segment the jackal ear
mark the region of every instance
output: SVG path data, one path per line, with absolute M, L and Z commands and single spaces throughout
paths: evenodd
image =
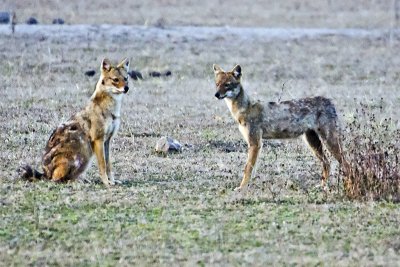
M 240 79 L 242 75 L 241 68 L 241 66 L 237 64 L 232 70 L 233 71 L 231 71 L 233 75 L 236 79 Z
M 217 74 L 221 72 L 224 72 L 222 68 L 215 64 L 213 64 L 213 69 L 215 74 Z
M 118 65 L 117 68 L 119 68 L 124 67 L 128 72 L 129 68 L 130 60 L 127 58 L 123 59 Z
M 102 72 L 106 72 L 110 71 L 111 67 L 111 63 L 109 59 L 105 58 L 104 58 L 101 65 L 101 70 Z

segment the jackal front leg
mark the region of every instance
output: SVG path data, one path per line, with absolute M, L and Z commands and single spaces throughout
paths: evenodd
M 106 169 L 106 165 L 105 146 L 105 142 L 101 139 L 97 140 L 95 140 L 93 144 L 93 147 L 97 160 L 100 173 L 101 179 L 104 185 L 108 186 L 110 185 L 110 181 L 109 181 Z
M 115 180 L 113 175 L 112 172 L 112 165 L 110 159 L 110 142 L 111 138 L 109 138 L 109 139 L 105 141 L 104 146 L 105 152 L 106 170 L 107 175 L 111 184 L 114 185 L 114 184 L 118 184 L 122 183 L 118 180 Z
M 239 187 L 235 188 L 235 192 L 237 190 L 243 189 L 248 183 L 252 175 L 255 171 L 256 164 L 258 156 L 262 148 L 262 141 L 260 137 L 257 137 L 257 139 L 252 141 L 251 139 L 250 142 L 248 150 L 248 156 L 246 166 L 245 166 L 243 178 Z

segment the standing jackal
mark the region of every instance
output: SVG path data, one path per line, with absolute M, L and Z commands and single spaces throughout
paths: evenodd
M 279 103 L 273 102 L 263 105 L 259 102 L 252 102 L 241 85 L 241 68 L 238 64 L 230 72 L 225 72 L 218 66 L 214 64 L 213 66 L 217 91 L 215 95 L 218 99 L 224 99 L 234 119 L 239 125 L 239 129 L 248 145 L 248 158 L 244 171 L 244 175 L 240 185 L 235 190 L 240 189 L 247 185 L 250 179 L 258 157 L 262 147 L 262 138 L 273 139 L 295 138 L 303 134 L 306 141 L 316 156 L 322 163 L 323 167 L 322 180 L 322 185 L 324 186 L 329 175 L 330 169 L 330 165 L 323 151 L 322 142 L 340 164 L 343 159 L 340 141 L 339 130 L 337 124 L 337 116 L 335 108 L 330 100 L 321 96 L 280 102 Z
M 110 141 L 112 137 L 118 130 L 120 122 L 120 111 L 123 95 L 129 91 L 128 78 L 129 60 L 125 59 L 114 68 L 108 59 L 103 59 L 101 66 L 101 75 L 94 92 L 85 108 L 71 117 L 68 121 L 58 126 L 53 132 L 48 140 L 42 160 L 43 174 L 37 171 L 28 166 L 20 167 L 21 177 L 26 180 L 47 179 L 58 182 L 65 182 L 76 178 L 85 171 L 93 155 L 96 155 L 101 178 L 102 182 L 107 186 L 115 183 L 111 170 L 110 155 Z

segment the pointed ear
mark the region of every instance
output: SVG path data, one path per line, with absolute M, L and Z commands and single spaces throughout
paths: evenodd
M 127 58 L 126 58 L 120 62 L 117 67 L 118 68 L 124 67 L 126 70 L 127 72 L 129 69 L 130 60 Z
M 242 75 L 241 68 L 242 67 L 238 64 L 231 70 L 233 71 L 231 71 L 233 75 L 236 79 L 240 79 Z
M 110 59 L 104 58 L 101 65 L 101 70 L 102 72 L 106 72 L 110 71 L 111 67 L 111 62 L 108 60 Z
M 214 72 L 215 75 L 221 72 L 224 72 L 222 68 L 215 64 L 213 64 L 213 68 Z

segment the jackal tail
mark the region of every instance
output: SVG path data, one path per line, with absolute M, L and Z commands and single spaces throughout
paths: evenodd
M 43 179 L 45 177 L 44 173 L 42 173 L 34 169 L 30 166 L 28 165 L 24 165 L 26 166 L 21 166 L 18 170 L 18 172 L 20 176 L 20 178 L 27 181 L 31 181 L 31 182 Z

